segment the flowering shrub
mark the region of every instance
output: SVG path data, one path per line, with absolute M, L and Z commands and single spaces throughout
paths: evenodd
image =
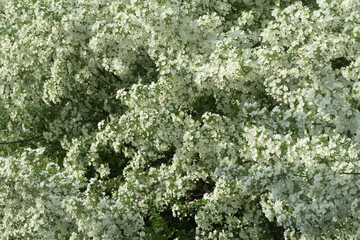
M 356 0 L 254 0 L 114 0 L 110 1 L 82 0 L 0 0 L 0 180 L 0 239 L 300 239 L 360 239 L 360 163 L 359 159 L 360 137 L 360 2 Z

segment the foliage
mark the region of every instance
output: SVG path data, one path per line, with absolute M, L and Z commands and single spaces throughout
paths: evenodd
M 302 1 L 280 0 L 105 0 L 0 0 L 0 180 L 0 239 L 356 239 L 360 238 L 360 166 L 359 162 L 360 134 L 360 3 L 356 0 L 310 0 Z

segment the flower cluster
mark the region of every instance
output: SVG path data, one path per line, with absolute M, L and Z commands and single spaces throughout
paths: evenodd
M 307 0 L 301 1 L 279 0 L 117 0 L 110 1 L 83 0 L 0 0 L 0 180 L 0 239 L 262 239 L 358 239 L 360 235 L 360 103 L 360 3 L 356 0 Z

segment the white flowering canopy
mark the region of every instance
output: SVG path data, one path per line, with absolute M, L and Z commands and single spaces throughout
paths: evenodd
M 0 239 L 7 239 L 256 239 L 360 239 L 360 0 L 122 0 L 0 0 L 0 181 Z

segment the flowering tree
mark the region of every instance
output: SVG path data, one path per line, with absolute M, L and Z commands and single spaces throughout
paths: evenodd
M 0 180 L 0 234 L 2 239 L 246 239 L 358 239 L 360 234 L 360 163 L 359 158 L 360 124 L 360 3 L 356 0 L 310 0 L 304 1 L 272 0 L 0 0 Z

